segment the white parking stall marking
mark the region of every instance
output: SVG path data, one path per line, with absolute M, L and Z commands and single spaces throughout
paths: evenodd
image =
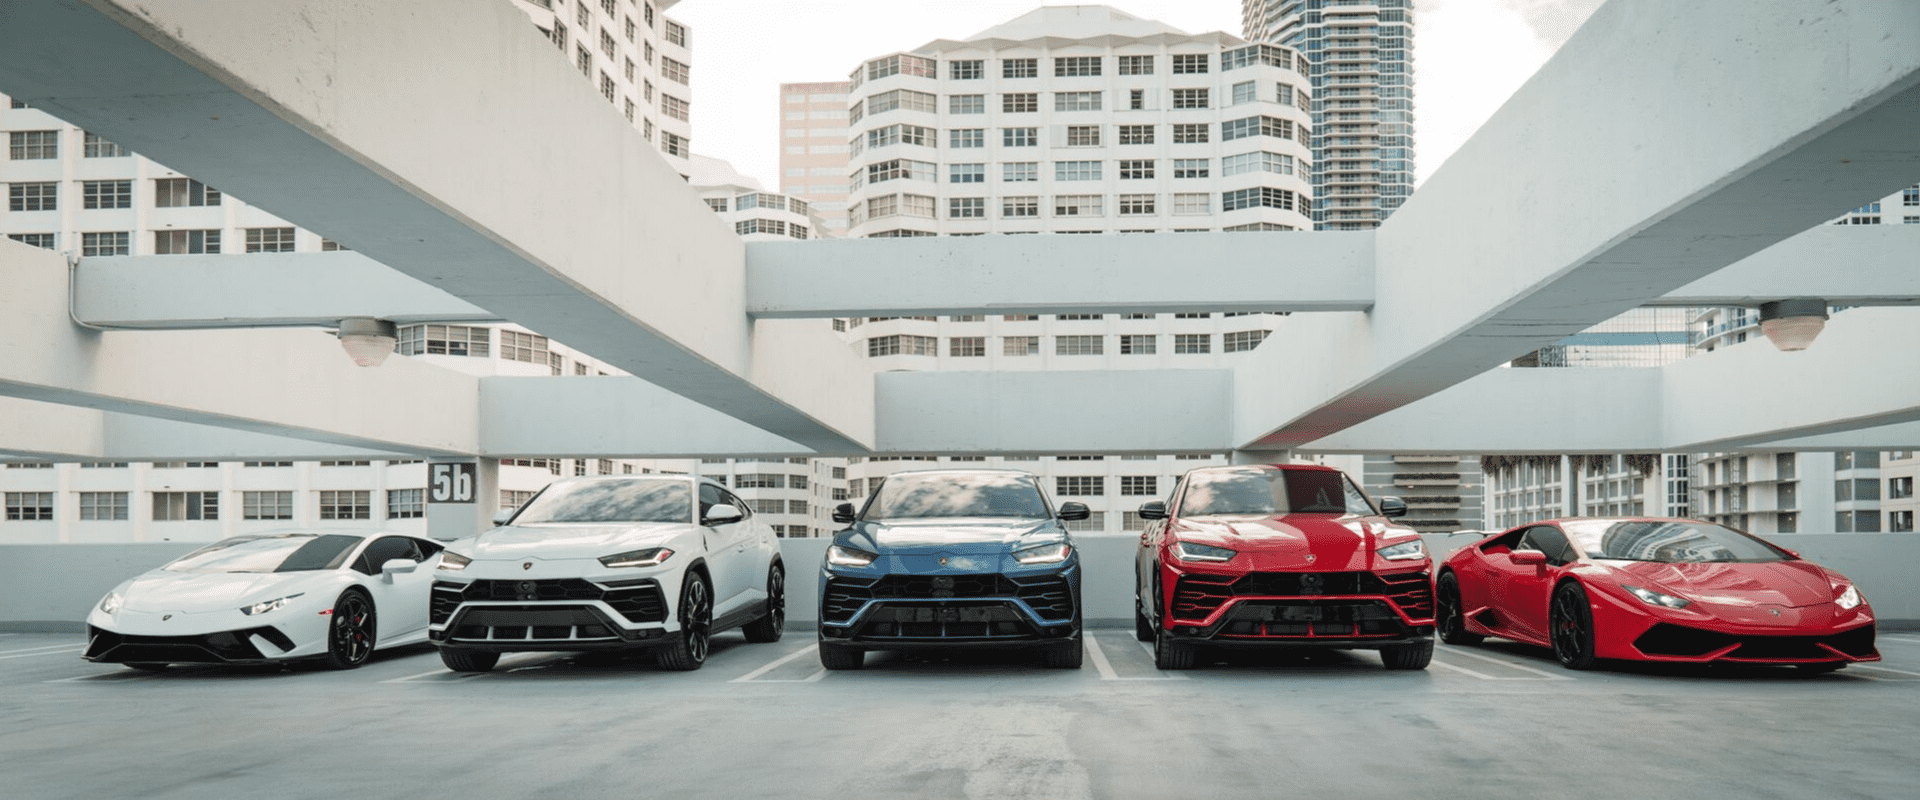
M 1530 678 L 1497 677 L 1489 675 L 1443 661 L 1436 658 L 1430 662 L 1430 666 L 1439 667 L 1461 673 L 1478 679 L 1491 681 L 1500 680 L 1535 680 Z
M 1121 681 L 1191 680 L 1189 676 L 1176 672 L 1164 672 L 1159 676 L 1127 677 L 1119 676 L 1112 666 L 1110 661 L 1091 633 L 1086 633 L 1084 637 L 1088 655 L 1092 658 L 1102 680 Z M 1147 653 L 1152 654 L 1151 648 L 1147 648 Z
M 84 647 L 84 644 L 64 643 L 65 644 L 38 646 L 40 647 L 23 648 L 15 650 L 0 651 L 0 655 L 29 653 L 37 651 L 53 650 L 65 648 Z
M 386 680 L 379 682 L 386 684 L 413 682 L 429 676 L 453 676 L 439 682 L 452 682 L 469 680 L 483 676 L 490 673 L 480 672 L 461 674 L 443 668 L 399 678 Z
M 1920 678 L 1920 672 L 1915 672 L 1874 665 L 1862 664 L 1852 664 L 1851 668 L 1881 672 L 1885 672 Z
M 1903 636 L 1883 635 L 1879 638 L 1884 641 L 1892 641 L 1910 644 L 1920 644 L 1920 638 L 1916 638 Z
M 786 655 L 729 682 L 734 683 L 752 682 L 760 676 L 805 655 L 817 652 L 817 645 L 811 645 Z M 795 682 L 809 682 L 819 678 L 811 677 L 805 681 L 792 681 Z M 824 669 L 818 674 L 823 677 L 825 671 Z M 762 681 L 766 682 L 781 682 L 779 681 Z
M 86 649 L 84 645 L 64 645 L 57 648 L 38 648 L 34 651 L 6 651 L 11 654 L 0 653 L 0 660 L 4 660 L 52 655 L 60 655 L 78 653 Z
M 1574 680 L 1569 676 L 1551 673 L 1527 666 L 1488 656 L 1456 649 L 1450 649 L 1446 651 L 1449 655 L 1461 655 L 1497 664 L 1504 667 L 1540 676 L 1540 679 L 1553 680 Z

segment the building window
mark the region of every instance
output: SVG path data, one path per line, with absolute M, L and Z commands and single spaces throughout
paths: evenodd
M 1039 355 L 1039 336 L 1009 336 L 1003 338 L 1003 356 L 1024 356 Z
M 1035 196 L 1026 196 L 1024 197 L 1004 197 L 1002 204 L 1002 218 L 1030 218 L 1039 216 L 1039 198 Z
M 1154 65 L 1155 57 L 1151 55 L 1122 55 L 1117 57 L 1117 69 L 1119 75 L 1154 75 Z
M 387 519 L 424 518 L 424 489 L 387 490 Z
M 1253 350 L 1267 337 L 1270 331 L 1260 330 L 1240 331 L 1224 333 L 1222 337 L 1223 352 L 1229 353 Z
M 1203 193 L 1177 193 L 1172 196 L 1172 213 L 1176 215 L 1202 215 L 1210 213 L 1210 199 L 1211 195 Z
M 154 248 L 155 254 L 216 254 L 221 252 L 221 230 L 170 230 L 154 232 L 155 241 Z
M 245 228 L 246 240 L 246 252 L 255 253 L 294 252 L 295 229 L 291 227 L 276 227 L 272 228 Z
M 127 492 L 79 492 L 79 520 L 128 520 L 128 509 L 129 505 Z
M 969 80 L 982 79 L 984 75 L 983 60 L 974 59 L 972 60 L 955 60 L 949 62 L 949 79 L 958 80 Z
M 1909 510 L 1888 511 L 1889 532 L 1914 532 L 1914 510 Z
M 211 491 L 198 492 L 153 492 L 152 520 L 157 521 L 189 521 L 218 519 L 218 493 Z
M 1265 207 L 1292 210 L 1294 206 L 1294 196 L 1291 191 L 1269 187 L 1251 187 L 1251 188 L 1226 192 L 1222 193 L 1222 211 L 1229 211 L 1258 207 Z
M 1141 159 L 1137 160 L 1123 160 L 1119 161 L 1120 171 L 1120 179 L 1125 180 L 1150 179 L 1155 178 L 1155 160 L 1149 159 Z
M 1180 179 L 1208 178 L 1210 174 L 1210 159 L 1173 159 L 1173 178 Z
M 690 157 L 690 139 L 671 132 L 661 131 L 661 148 L 667 155 L 683 158 Z
M 1056 476 L 1056 495 L 1065 497 L 1072 496 L 1104 496 L 1104 476 Z
M 1057 195 L 1054 201 L 1054 217 L 1104 217 L 1103 195 Z
M 1202 354 L 1211 352 L 1211 334 L 1175 334 L 1175 354 Z
M 1146 145 L 1155 143 L 1155 125 L 1120 125 L 1118 133 L 1118 145 Z
M 1009 147 L 1032 147 L 1038 144 L 1037 128 L 1031 127 L 1024 128 L 1003 128 L 1003 145 Z
M 173 178 L 169 179 L 156 179 L 155 184 L 156 191 L 155 202 L 156 207 L 191 207 L 220 205 L 222 196 L 220 192 L 197 181 L 185 178 Z
M 660 60 L 660 74 L 664 79 L 683 84 L 689 84 L 690 70 L 688 65 L 671 58 L 663 56 Z
M 985 163 L 980 163 L 949 164 L 949 183 L 984 183 Z
M 1004 113 L 1021 113 L 1038 112 L 1038 93 L 1008 93 L 1002 95 Z
M 1066 146 L 1071 147 L 1096 147 L 1101 145 L 1101 125 L 1073 125 L 1067 127 Z
M 1104 531 L 1106 512 L 1102 511 L 1092 511 L 1087 518 L 1079 520 L 1072 520 L 1065 523 L 1068 530 L 1074 532 L 1100 532 Z
M 1157 476 L 1148 475 L 1142 476 L 1120 476 L 1121 486 L 1121 496 L 1153 496 L 1157 494 Z
M 1055 77 L 1098 76 L 1102 74 L 1102 58 L 1098 56 L 1072 56 L 1053 58 Z
M 949 218 L 961 219 L 985 218 L 985 198 L 950 198 Z
M 612 102 L 616 100 L 617 90 L 617 83 L 604 71 L 599 72 L 599 80 L 600 92 L 607 101 Z
M 1131 334 L 1120 335 L 1120 354 L 1125 355 L 1132 355 L 1153 354 L 1157 353 L 1157 336 L 1153 335 Z
M 128 153 L 125 149 L 114 143 L 89 132 L 84 132 L 83 137 L 83 156 L 89 158 L 127 157 Z
M 1209 134 L 1209 125 L 1205 123 L 1175 123 L 1173 127 L 1174 143 L 1206 143 L 1210 141 Z
M 399 327 L 396 351 L 402 355 L 441 355 L 487 357 L 490 352 L 490 330 L 484 327 L 443 325 L 415 325 Z M 507 346 L 508 337 L 517 334 L 502 330 L 503 356 L 512 350 Z M 513 359 L 540 363 L 529 359 Z
M 1232 105 L 1254 102 L 1256 98 L 1256 81 L 1247 81 L 1240 83 L 1233 84 L 1231 88 Z
M 1282 154 L 1262 151 L 1223 157 L 1222 162 L 1223 177 L 1259 171 L 1263 171 L 1289 175 L 1293 174 L 1293 157 Z
M 243 491 L 243 520 L 292 520 L 292 491 Z
M 877 357 L 895 355 L 919 355 L 932 356 L 937 355 L 937 338 L 933 337 L 901 334 L 868 338 L 868 357 Z
M 51 250 L 57 249 L 57 235 L 53 233 L 13 233 L 6 236 L 10 239 L 31 246 Z
M 683 47 L 687 47 L 687 35 L 685 27 L 671 20 L 665 20 L 665 38 L 669 43 Z
M 9 183 L 9 210 L 14 212 L 33 211 L 51 211 L 58 210 L 58 184 L 54 182 Z
M 121 256 L 130 254 L 130 232 L 91 232 L 82 234 L 82 255 L 87 257 L 100 256 Z
M 1150 194 L 1124 194 L 1119 196 L 1119 212 L 1121 216 L 1151 216 L 1156 214 L 1156 195 Z
M 12 521 L 53 520 L 53 492 L 5 492 L 6 519 Z
M 1096 111 L 1102 108 L 1102 92 L 1054 92 L 1055 110 L 1060 112 L 1071 111 Z
M 663 92 L 661 95 L 662 111 L 666 116 L 684 121 L 689 119 L 690 107 L 688 102 Z
M 948 97 L 948 114 L 985 114 L 985 108 L 984 95 L 976 94 L 972 95 L 952 95 Z
M 954 129 L 950 132 L 950 147 L 957 148 L 984 148 L 984 129 Z
M 1102 179 L 1102 161 L 1055 161 L 1055 180 L 1062 181 L 1079 181 L 1098 180 Z
M 1098 335 L 1055 336 L 1056 350 L 1056 355 L 1064 356 L 1075 355 L 1102 355 L 1104 351 L 1104 336 Z
M 10 159 L 15 160 L 38 160 L 58 158 L 59 131 L 50 130 L 46 131 L 15 131 L 10 133 Z
M 1913 497 L 1914 493 L 1914 476 L 1904 476 L 1889 479 L 1887 497 L 1889 499 L 1903 499 Z
M 900 194 L 902 213 L 906 216 L 926 218 L 935 218 L 935 199 L 929 196 L 910 194 Z
M 1003 182 L 1034 182 L 1038 180 L 1038 162 L 1004 162 L 1003 167 Z
M 1173 109 L 1204 109 L 1209 107 L 1209 89 L 1203 88 L 1173 89 Z
M 1017 58 L 1013 59 L 1001 59 L 1003 78 L 1030 78 L 1037 77 L 1038 71 L 1037 58 Z
M 1292 121 L 1266 116 L 1257 116 L 1236 120 L 1221 122 L 1222 142 L 1257 136 L 1265 136 L 1281 138 L 1292 138 Z
M 87 209 L 123 209 L 132 207 L 132 181 L 127 180 L 83 181 L 83 207 Z
M 1210 54 L 1173 54 L 1173 74 L 1204 74 L 1209 72 Z
M 949 355 L 955 357 L 984 357 L 986 353 L 985 337 L 976 336 L 972 337 L 954 337 L 949 340 Z

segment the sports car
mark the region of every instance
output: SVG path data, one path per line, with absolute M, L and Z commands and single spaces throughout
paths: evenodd
M 1704 521 L 1657 518 L 1569 518 L 1530 523 L 1483 539 L 1448 558 L 1435 578 L 1440 636 L 1448 644 L 1471 645 L 1490 635 L 1550 648 L 1561 665 L 1576 670 L 1592 668 L 1603 659 L 1708 663 L 1793 664 L 1808 672 L 1828 672 L 1855 662 L 1878 660 L 1873 613 L 1857 587 L 1841 574 L 1801 559 L 1797 554 L 1740 531 Z
M 310 659 L 334 669 L 351 669 L 364 663 L 375 649 L 425 641 L 429 575 L 443 548 L 431 540 L 392 533 L 317 529 L 241 535 L 216 542 L 123 583 L 107 594 L 88 615 L 89 643 L 82 656 L 89 661 L 126 664 L 141 669 L 163 669 L 171 663 L 261 664 Z
M 694 670 L 705 664 L 711 634 L 740 626 L 750 642 L 773 642 L 781 637 L 785 617 L 784 571 L 772 527 L 754 518 L 745 503 L 715 481 L 693 477 L 660 475 L 571 478 L 553 482 L 516 511 L 502 512 L 495 529 L 450 543 L 432 584 L 430 637 L 450 670 L 488 672 L 504 652 L 653 650 L 656 663 L 667 670 Z
M 1324 466 L 1287 464 L 1212 467 L 1189 470 L 1178 482 L 1169 502 L 1153 501 L 1139 507 L 1139 517 L 1152 521 L 1141 536 L 1136 558 L 1135 614 L 1137 638 L 1154 644 L 1156 667 L 1167 671 L 1193 668 L 1200 647 L 1309 647 L 1378 650 L 1387 669 L 1425 669 L 1434 649 L 1429 557 L 1416 531 L 1388 521 L 1405 513 L 1404 502 L 1383 497 L 1378 507 L 1341 471 Z
M 898 473 L 885 478 L 857 515 L 851 503 L 839 505 L 833 519 L 851 526 L 836 534 L 824 557 L 820 577 L 819 657 L 825 669 L 860 669 L 866 651 L 950 647 L 1018 647 L 1039 649 L 1047 667 L 1077 669 L 1082 663 L 1079 559 L 1064 522 L 1088 518 L 1089 510 L 1081 503 L 1062 503 L 1056 514 L 1033 474 L 1012 470 L 949 470 Z

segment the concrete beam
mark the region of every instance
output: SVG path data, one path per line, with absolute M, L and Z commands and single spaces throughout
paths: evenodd
M 1111 370 L 1036 372 L 998 372 L 978 371 L 881 373 L 876 379 L 879 424 L 876 449 L 883 453 L 998 454 L 1225 452 L 1231 431 L 1227 400 L 1231 397 L 1233 374 L 1230 370 Z
M 1301 446 L 1469 379 L 1496 365 L 1674 291 L 1856 206 L 1894 192 L 1920 171 L 1920 3 L 1781 2 L 1759 15 L 1739 0 L 1668 3 L 1657 0 L 1616 0 L 1606 5 L 1377 232 L 1376 304 L 1366 322 L 1315 314 L 1241 366 L 1237 385 L 1236 439 L 1248 450 Z
M 793 457 L 813 455 L 813 451 L 636 378 L 608 376 L 604 377 L 491 377 L 480 379 L 481 452 L 492 458 L 564 457 L 589 458 L 675 458 L 728 455 Z
M 657 153 L 510 4 L 433 0 L 402 3 L 180 0 L 159 5 L 126 0 L 22 0 L 7 5 L 8 23 L 0 28 L 0 89 L 424 282 L 716 410 L 809 446 L 855 449 L 871 436 L 871 398 L 861 391 L 822 407 L 799 408 L 766 390 L 749 375 L 792 371 L 792 382 L 865 383 L 865 365 L 842 347 L 796 363 L 756 364 L 744 302 L 744 247 Z M 431 79 L 397 80 L 432 64 Z
M 1820 298 L 1841 306 L 1920 305 L 1920 233 L 1920 225 L 1818 225 L 1644 304 L 1656 306 L 1757 306 L 1765 302 L 1793 298 Z
M 1856 450 L 1920 450 L 1920 422 L 1907 422 L 1806 436 L 1786 438 L 1756 443 L 1752 449 L 1758 450 L 1831 451 Z
M 102 423 L 103 411 L 11 397 L 0 396 L 0 458 L 40 461 L 103 461 L 106 444 Z
M 498 316 L 354 252 L 229 255 L 179 255 L 82 258 L 74 273 L 74 314 L 84 323 L 113 328 L 166 329 L 284 326 L 333 326 L 346 317 L 373 317 L 401 324 L 503 321 Z
M 1322 311 L 1367 310 L 1373 303 L 1373 233 L 1266 232 L 1223 234 L 1132 234 L 1116 236 L 1003 236 L 753 242 L 747 244 L 747 312 L 763 318 L 994 314 Z

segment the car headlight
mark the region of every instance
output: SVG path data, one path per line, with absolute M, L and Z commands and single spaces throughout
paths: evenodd
M 1422 540 L 1417 539 L 1395 544 L 1376 550 L 1376 554 L 1384 559 L 1392 561 L 1413 560 L 1426 557 L 1426 552 Z
M 599 561 L 602 565 L 610 568 L 647 567 L 657 566 L 670 558 L 675 553 L 670 549 L 657 547 L 626 552 L 600 557 Z
M 1629 585 L 1622 585 L 1623 588 L 1636 597 L 1646 603 L 1676 609 L 1681 609 L 1687 607 L 1691 601 L 1679 597 Z
M 833 545 L 828 548 L 826 556 L 828 563 L 839 566 L 860 567 L 871 565 L 877 558 L 878 554 L 837 545 Z
M 289 600 L 302 596 L 304 592 L 256 603 L 249 606 L 244 606 L 239 609 L 242 613 L 250 616 L 264 614 L 285 606 Z
M 1862 596 L 1855 585 L 1847 585 L 1846 589 L 1835 599 L 1835 603 L 1841 610 L 1849 610 L 1858 607 L 1864 601 Z
M 1072 553 L 1072 548 L 1068 543 L 1060 542 L 1015 551 L 1013 555 L 1020 564 L 1037 564 L 1056 563 L 1065 561 Z
M 1210 562 L 1224 562 L 1232 559 L 1237 554 L 1233 550 L 1226 548 L 1185 541 L 1178 541 L 1173 548 L 1177 557 L 1185 561 Z
M 98 606 L 100 611 L 109 614 L 115 614 L 122 607 L 124 599 L 118 592 L 111 592 L 105 596 Z
M 462 571 L 472 562 L 470 558 L 449 550 L 443 550 L 441 559 L 436 569 L 447 571 Z

